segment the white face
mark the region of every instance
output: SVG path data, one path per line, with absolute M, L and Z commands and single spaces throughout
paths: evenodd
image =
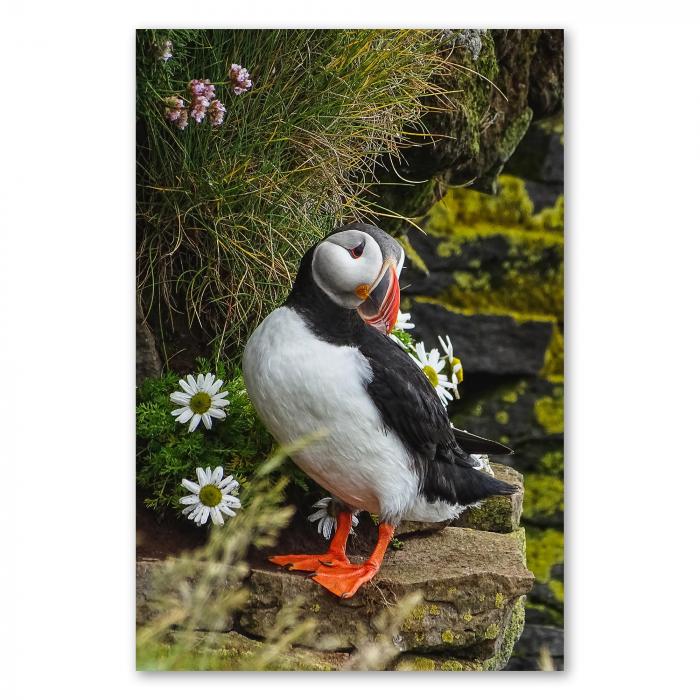
M 366 299 L 370 289 L 380 275 L 384 263 L 382 254 L 378 244 L 369 234 L 358 230 L 345 230 L 332 235 L 318 245 L 315 251 L 312 263 L 312 274 L 317 285 L 337 304 L 346 308 L 357 308 Z

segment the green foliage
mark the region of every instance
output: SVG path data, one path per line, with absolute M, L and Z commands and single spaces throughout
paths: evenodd
M 218 377 L 225 380 L 222 390 L 229 391 L 226 420 L 214 420 L 213 430 L 206 430 L 202 424 L 192 433 L 188 433 L 188 426 L 176 422 L 170 411 L 178 407 L 170 401 L 169 394 L 179 390 L 178 376 L 169 372 L 160 377 L 145 379 L 137 394 L 137 483 L 149 493 L 146 502 L 148 506 L 161 511 L 169 506 L 179 507 L 178 500 L 185 493 L 180 486 L 182 478 L 194 479 L 196 468 L 223 465 L 227 474 L 232 472 L 240 482 L 244 483 L 256 466 L 272 449 L 272 440 L 260 422 L 247 396 L 240 369 L 233 365 L 229 367 L 220 362 L 215 368 L 200 359 L 196 372 L 214 371 Z
M 251 329 L 287 294 L 298 259 L 305 250 L 345 220 L 376 218 L 369 204 L 368 190 L 377 160 L 409 144 L 429 103 L 439 110 L 441 91 L 431 81 L 447 70 L 446 56 L 439 53 L 439 33 L 412 30 L 148 30 L 137 32 L 137 231 L 138 235 L 137 268 L 139 295 L 144 309 L 161 329 L 174 329 L 177 323 L 200 324 L 209 338 L 216 341 L 215 355 L 235 357 Z M 210 78 L 227 110 L 222 127 L 191 123 L 182 132 L 164 119 L 165 100 L 171 96 L 186 98 L 189 80 Z M 228 68 L 235 62 L 249 68 L 254 85 L 250 92 L 235 96 L 226 81 Z M 173 58 L 166 63 L 156 57 L 154 47 L 167 39 L 173 43 Z

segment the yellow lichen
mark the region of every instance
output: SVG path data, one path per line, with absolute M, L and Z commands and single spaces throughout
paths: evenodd
M 442 632 L 441 637 L 442 641 L 447 644 L 451 644 L 454 643 L 455 635 L 452 630 L 447 629 Z
M 535 415 L 538 422 L 548 434 L 553 434 L 562 433 L 564 429 L 563 398 L 558 398 L 554 396 L 546 396 L 537 400 L 534 405 Z

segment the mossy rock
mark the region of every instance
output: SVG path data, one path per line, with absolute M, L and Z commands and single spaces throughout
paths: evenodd
M 456 520 L 450 523 L 452 526 L 473 528 L 473 529 L 504 533 L 512 532 L 519 528 L 523 505 L 523 476 L 513 469 L 504 465 L 492 462 L 491 466 L 495 477 L 507 483 L 517 486 L 519 491 L 510 496 L 494 496 L 484 500 L 480 506 L 469 508 Z

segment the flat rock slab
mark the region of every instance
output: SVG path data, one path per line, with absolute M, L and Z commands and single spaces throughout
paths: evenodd
M 349 600 L 340 600 L 302 574 L 279 570 L 253 569 L 249 583 L 251 597 L 237 624 L 241 633 L 261 638 L 271 629 L 280 610 L 293 600 L 299 601 L 302 610 L 316 621 L 316 629 L 301 642 L 313 648 L 323 639 L 324 650 L 347 651 L 376 636 L 377 619 L 384 609 L 394 605 L 406 594 L 421 590 L 424 601 L 409 614 L 394 642 L 400 651 L 456 652 L 474 661 L 483 661 L 497 654 L 516 605 L 532 586 L 533 576 L 524 565 L 522 549 L 522 532 L 503 534 L 447 526 L 439 532 L 407 540 L 402 550 L 389 552 L 377 577 Z

